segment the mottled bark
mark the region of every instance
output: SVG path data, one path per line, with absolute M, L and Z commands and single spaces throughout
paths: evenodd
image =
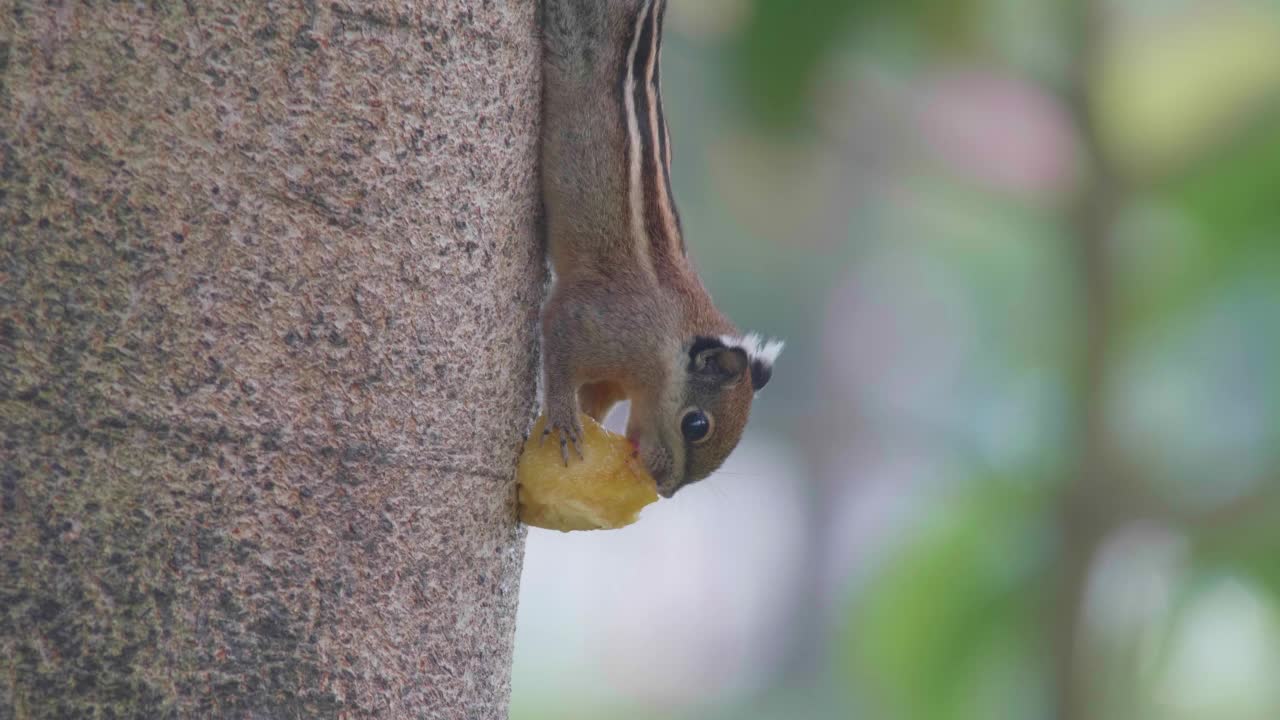
M 0 617 L 0 717 L 505 717 L 523 532 L 515 520 L 513 466 L 534 400 L 536 310 L 545 280 L 535 229 L 538 53 L 533 2 L 376 2 L 0 2 Z

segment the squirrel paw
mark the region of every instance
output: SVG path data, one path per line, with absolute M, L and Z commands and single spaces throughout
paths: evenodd
M 549 414 L 539 442 L 545 441 L 546 437 L 554 432 L 559 440 L 561 455 L 566 468 L 569 464 L 569 456 L 568 447 L 571 442 L 579 460 L 584 458 L 581 446 L 582 428 L 576 413 L 571 412 L 567 414 L 554 412 Z

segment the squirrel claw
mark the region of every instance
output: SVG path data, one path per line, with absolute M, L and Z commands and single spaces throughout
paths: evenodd
M 548 422 L 543 431 L 539 440 L 540 445 L 553 430 L 558 436 L 562 459 L 566 467 L 569 465 L 569 454 L 568 447 L 571 442 L 579 459 L 584 459 L 580 441 L 582 430 L 574 425 L 563 425 L 558 423 Z
M 565 467 L 568 467 L 569 463 L 569 457 L 567 447 L 568 440 L 563 433 L 560 437 L 560 451 Z

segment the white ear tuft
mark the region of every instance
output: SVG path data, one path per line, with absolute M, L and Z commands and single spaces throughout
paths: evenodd
M 769 340 L 762 345 L 756 354 L 757 357 L 771 367 L 785 347 L 785 342 L 781 340 Z
M 755 333 L 748 333 L 742 336 L 723 335 L 720 339 L 727 347 L 738 347 L 745 351 L 752 362 L 759 362 L 771 368 L 785 346 L 784 341 L 778 340 L 765 341 L 761 336 Z

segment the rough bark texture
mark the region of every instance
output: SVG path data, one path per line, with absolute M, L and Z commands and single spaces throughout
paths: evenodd
M 0 635 L 0 717 L 505 717 L 523 534 L 515 519 L 513 466 L 534 401 L 536 309 L 543 290 L 542 258 L 535 234 L 538 55 L 534 2 L 239 2 L 0 2 Z

